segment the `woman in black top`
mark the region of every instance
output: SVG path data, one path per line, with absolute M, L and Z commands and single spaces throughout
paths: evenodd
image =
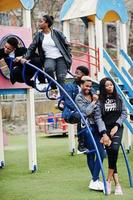
M 116 186 L 115 191 L 116 196 L 117 195 L 122 195 L 123 193 L 121 187 L 119 183 L 117 171 L 117 165 L 118 153 L 122 138 L 123 130 L 123 123 L 127 116 L 127 112 L 124 105 L 123 101 L 116 91 L 116 88 L 114 82 L 109 78 L 103 78 L 100 83 L 100 92 L 99 101 L 96 108 L 95 113 L 95 120 L 98 126 L 99 131 L 102 136 L 101 142 L 106 146 L 107 153 L 108 157 L 108 168 L 107 187 L 107 191 L 109 195 L 111 192 L 111 182 L 113 176 L 115 183 Z
M 25 59 L 29 60 L 37 49 L 42 63 L 44 66 L 45 72 L 49 74 L 54 80 L 55 78 L 55 73 L 57 78 L 58 83 L 62 86 L 64 86 L 64 82 L 67 72 L 67 70 L 71 68 L 70 67 L 72 62 L 71 52 L 69 44 L 66 39 L 66 38 L 63 33 L 58 30 L 54 28 L 52 28 L 53 22 L 53 17 L 48 15 L 44 15 L 43 17 L 39 19 L 39 27 L 40 31 L 37 32 L 33 40 L 33 41 L 29 47 L 25 56 Z M 54 90 L 56 89 L 56 85 L 53 83 L 51 83 L 51 89 Z M 56 99 L 56 96 L 54 92 L 53 93 L 52 97 Z M 47 82 L 50 82 L 49 78 Z M 24 60 L 21 61 L 24 62 Z

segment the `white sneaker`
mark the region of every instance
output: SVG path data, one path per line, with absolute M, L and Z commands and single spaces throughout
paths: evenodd
M 120 185 L 117 185 L 115 188 L 115 195 L 123 195 L 123 193 L 122 189 Z
M 86 149 L 82 151 L 77 150 L 77 155 L 79 155 L 87 153 L 88 149 Z
M 99 184 L 99 180 L 93 181 L 92 179 L 88 187 L 90 188 L 88 189 L 99 191 L 103 191 L 103 184 L 102 186 L 100 182 Z
M 99 184 L 101 189 L 104 190 L 104 185 L 102 181 L 98 180 Z
M 107 195 L 110 195 L 111 193 L 111 182 L 106 181 L 107 193 Z M 105 189 L 104 187 L 103 192 L 105 195 Z

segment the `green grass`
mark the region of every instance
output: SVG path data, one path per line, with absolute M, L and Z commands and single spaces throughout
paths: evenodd
M 91 179 L 90 174 L 87 168 L 85 156 L 70 156 L 68 149 L 68 139 L 63 137 L 56 137 L 50 138 L 38 136 L 37 140 L 38 168 L 37 173 L 31 174 L 28 170 L 27 145 L 27 138 L 24 134 L 19 136 L 9 136 L 9 144 L 6 148 L 5 153 L 6 164 L 5 168 L 0 170 L 0 200 L 93 200 L 102 200 L 106 199 L 111 200 L 133 200 L 133 189 L 129 188 L 127 173 L 124 162 L 123 157 L 121 151 L 119 158 L 119 171 L 121 183 L 124 191 L 124 195 L 122 197 L 113 195 L 108 196 L 104 196 L 103 193 L 96 192 L 90 191 L 87 187 Z M 133 151 L 129 155 L 132 172 L 133 172 Z M 105 159 L 104 166 L 107 170 L 107 162 Z

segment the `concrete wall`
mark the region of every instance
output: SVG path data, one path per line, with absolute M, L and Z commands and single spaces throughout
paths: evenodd
M 35 111 L 36 115 L 47 114 L 50 112 L 59 113 L 59 110 L 55 108 L 56 101 L 49 101 L 43 100 L 45 101 L 39 101 L 35 102 Z M 26 102 L 16 102 L 15 105 L 15 118 L 18 118 L 22 120 L 26 119 Z M 10 102 L 5 102 L 7 103 L 2 103 L 2 111 L 3 119 L 10 119 L 11 113 L 12 103 Z

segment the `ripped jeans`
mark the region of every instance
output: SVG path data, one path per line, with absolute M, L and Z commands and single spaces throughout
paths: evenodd
M 106 127 L 107 129 L 107 133 L 110 138 L 112 142 L 110 146 L 108 148 L 106 145 L 106 149 L 108 157 L 108 165 L 109 169 L 113 169 L 115 174 L 116 172 L 117 174 L 117 163 L 119 148 L 120 147 L 123 133 L 123 127 L 124 126 L 120 127 L 113 137 L 111 138 L 109 134 L 111 130 L 111 128 Z
M 67 66 L 65 61 L 63 57 L 60 57 L 56 59 L 48 58 L 45 59 L 44 68 L 46 73 L 49 75 L 55 80 L 55 76 L 56 74 L 57 81 L 63 88 L 64 86 L 64 84 L 65 78 L 67 74 Z M 56 84 L 52 82 L 51 85 L 51 89 L 57 89 Z M 51 81 L 49 78 L 48 80 L 49 84 Z M 60 89 L 60 93 L 62 96 L 62 92 Z

